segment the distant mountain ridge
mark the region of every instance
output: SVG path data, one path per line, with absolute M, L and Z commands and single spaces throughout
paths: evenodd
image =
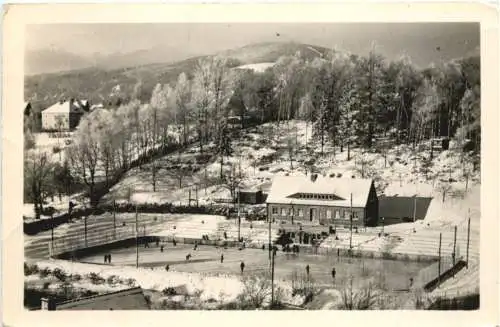
M 156 83 L 174 83 L 181 72 L 191 73 L 199 59 L 217 55 L 235 59 L 242 65 L 246 64 L 271 63 L 276 62 L 282 55 L 293 55 L 299 52 L 305 58 L 312 59 L 326 53 L 329 49 L 306 44 L 287 42 L 269 42 L 252 44 L 238 48 L 223 51 L 215 54 L 195 56 L 185 59 L 171 62 L 155 63 L 148 62 L 162 56 L 149 54 L 145 49 L 133 54 L 125 55 L 120 61 L 107 63 L 101 58 L 101 64 L 89 66 L 89 62 L 75 55 L 58 50 L 51 59 L 50 53 L 44 55 L 45 60 L 59 61 L 63 63 L 73 62 L 79 69 L 26 76 L 25 81 L 25 99 L 41 110 L 62 97 L 86 98 L 94 102 L 103 102 L 116 85 L 120 85 L 125 94 L 129 94 L 137 81 L 142 80 L 146 97 Z M 174 58 L 182 55 L 178 52 L 169 54 L 169 58 Z M 68 66 L 62 64 L 58 66 L 64 68 Z M 165 52 L 171 51 L 165 48 Z

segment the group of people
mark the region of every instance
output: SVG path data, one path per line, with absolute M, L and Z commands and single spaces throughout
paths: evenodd
M 104 263 L 111 263 L 111 254 L 105 254 L 104 257 Z
M 331 272 L 332 278 L 333 279 L 335 280 L 336 275 L 336 271 L 335 267 L 333 267 Z M 307 264 L 305 268 L 307 277 L 309 278 L 310 272 L 310 266 L 308 265 Z

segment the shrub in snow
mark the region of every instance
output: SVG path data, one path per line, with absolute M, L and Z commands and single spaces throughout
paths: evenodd
M 341 297 L 342 301 L 341 305 L 341 309 L 346 310 L 367 310 L 374 309 L 378 299 L 379 294 L 375 288 L 371 283 L 368 285 L 358 290 L 353 290 L 352 283 L 341 291 Z
M 261 274 L 257 275 L 245 275 L 242 280 L 243 286 L 243 291 L 239 294 L 237 299 L 241 309 L 254 309 L 261 308 L 266 300 L 270 297 L 271 293 L 271 284 L 269 276 L 266 274 Z
M 25 262 L 24 265 L 24 275 L 26 276 L 36 274 L 39 272 L 39 269 L 37 265 L 36 264 L 30 265 Z
M 136 284 L 136 280 L 132 278 L 128 278 L 126 281 L 126 284 L 131 287 L 134 287 Z
M 80 281 L 82 279 L 81 275 L 77 274 L 73 274 L 70 276 L 71 280 L 76 281 Z
M 47 268 L 44 268 L 39 271 L 39 276 L 42 278 L 44 278 L 48 276 L 51 272 L 51 270 Z
M 167 296 L 172 296 L 177 295 L 177 293 L 175 289 L 176 288 L 170 287 L 166 287 L 168 288 L 163 289 L 162 293 Z
M 55 268 L 53 272 L 52 271 L 53 276 L 57 278 L 59 280 L 63 282 L 66 281 L 67 277 L 67 276 L 64 271 L 63 271 L 59 268 Z
M 104 278 L 103 278 L 98 274 L 94 272 L 92 272 L 88 274 L 87 277 L 91 282 L 91 283 L 96 285 L 101 284 L 105 282 Z
M 120 281 L 119 277 L 115 275 L 113 275 L 109 276 L 106 280 L 106 282 L 110 285 L 114 285 L 120 283 Z

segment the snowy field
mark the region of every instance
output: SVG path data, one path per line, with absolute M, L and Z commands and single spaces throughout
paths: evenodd
M 263 62 L 265 63 L 249 64 L 236 67 L 236 69 L 243 69 L 241 70 L 247 69 L 252 70 L 255 72 L 259 72 L 259 73 L 263 72 L 267 69 L 274 66 L 276 64 L 272 62 Z

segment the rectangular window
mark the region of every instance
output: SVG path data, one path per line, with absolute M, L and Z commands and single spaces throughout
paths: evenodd
M 293 216 L 294 214 L 294 210 L 295 209 L 291 208 L 289 210 L 289 216 Z
M 340 219 L 340 211 L 339 210 L 335 210 L 335 219 Z
M 326 217 L 327 219 L 331 219 L 332 218 L 332 214 L 331 210 L 327 210 L 326 213 Z
M 281 208 L 281 216 L 286 216 L 286 209 L 285 208 Z
M 358 220 L 359 216 L 358 218 L 358 212 L 354 211 L 353 212 L 352 216 L 353 214 L 353 220 Z
M 278 208 L 276 207 L 272 207 L 272 213 L 273 215 L 277 215 L 278 213 Z
M 299 217 L 303 217 L 304 215 L 304 210 L 302 209 L 298 209 L 298 215 Z

